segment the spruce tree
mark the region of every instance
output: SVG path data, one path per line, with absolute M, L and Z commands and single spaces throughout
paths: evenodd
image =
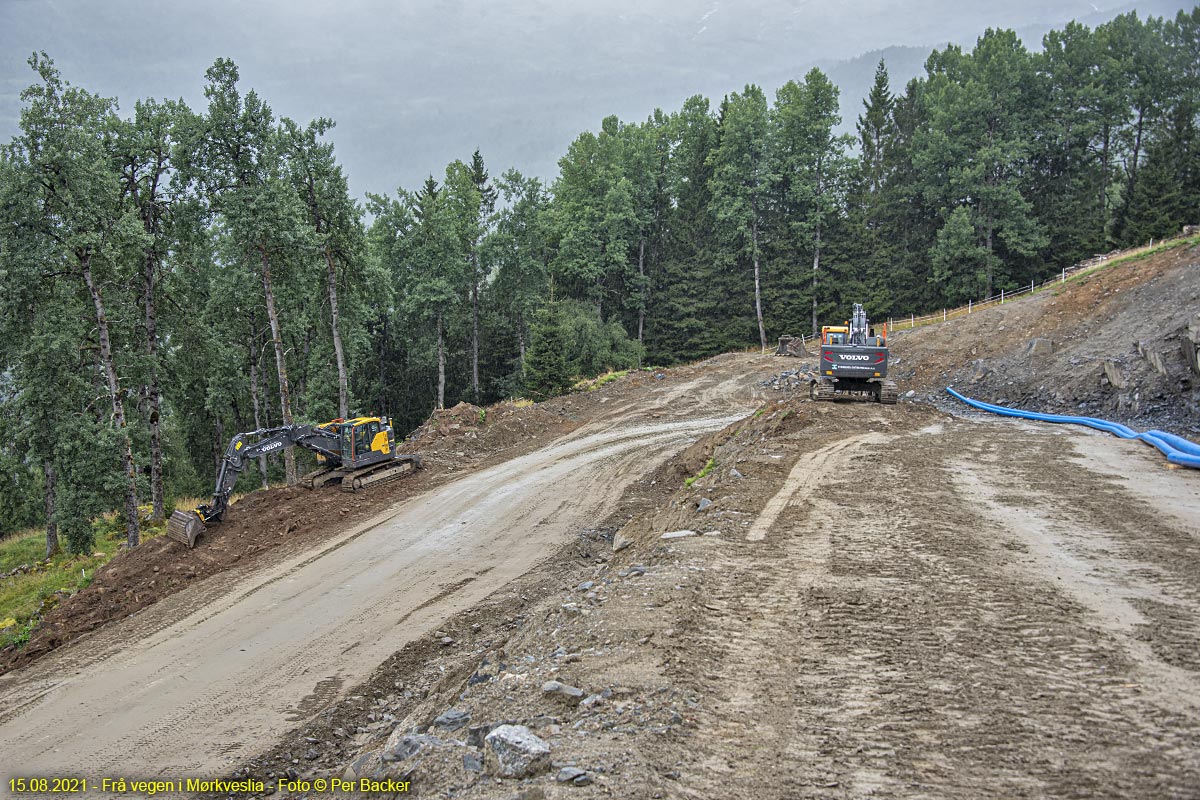
M 525 362 L 525 391 L 530 398 L 539 401 L 563 394 L 571 385 L 571 377 L 568 371 L 566 351 L 566 338 L 563 326 L 563 317 L 559 305 L 552 301 L 536 313 L 531 330 L 531 339 Z

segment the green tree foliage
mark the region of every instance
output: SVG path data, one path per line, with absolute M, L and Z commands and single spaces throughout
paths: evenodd
M 570 387 L 571 383 L 567 359 L 567 335 L 560 307 L 556 302 L 549 302 L 535 314 L 530 332 L 531 340 L 524 364 L 524 384 L 526 393 L 535 400 L 543 400 L 563 393 Z
M 5 277 L 14 289 L 25 294 L 35 314 L 52 309 L 67 316 L 88 319 L 95 327 L 95 356 L 111 411 L 106 421 L 117 441 L 121 468 L 128 544 L 134 546 L 139 543 L 137 470 L 126 412 L 126 390 L 120 378 L 124 366 L 121 313 L 128 298 L 120 291 L 129 284 L 131 257 L 139 260 L 145 244 L 143 227 L 123 190 L 114 151 L 120 128 L 113 102 L 66 83 L 45 54 L 31 56 L 29 63 L 41 80 L 21 94 L 27 104 L 21 115 L 22 134 L 11 143 L 5 157 L 5 194 L 12 199 L 4 203 L 9 233 L 7 252 L 16 267 Z M 53 292 L 58 279 L 70 280 L 80 292 Z M 46 438 L 70 436 L 52 419 Z M 52 468 L 60 474 L 76 466 L 51 459 Z M 27 349 L 17 357 L 25 364 L 42 354 Z M 73 443 L 53 442 L 56 451 Z M 69 303 L 66 307 L 55 302 L 55 297 Z
M 496 310 L 498 336 L 489 337 L 493 342 L 504 338 L 515 339 L 515 354 L 501 355 L 496 381 L 500 394 L 520 394 L 524 385 L 525 365 L 532 319 L 549 290 L 549 263 L 553 252 L 549 244 L 549 196 L 539 180 L 525 177 L 518 170 L 509 170 L 497 181 L 503 205 L 496 220 L 494 231 L 483 243 L 483 257 L 494 277 L 485 296 L 487 304 Z
M 1034 215 L 1025 181 L 1040 124 L 1039 81 L 1031 58 L 1012 31 L 987 31 L 970 55 L 953 46 L 931 56 L 925 100 L 929 113 L 929 127 L 914 141 L 915 159 L 927 174 L 945 175 L 945 182 L 925 184 L 925 198 L 938 207 L 944 221 L 958 208 L 965 208 L 979 246 L 984 250 L 984 294 L 989 296 L 1009 279 L 1009 266 L 1021 258 L 1034 258 L 1045 245 L 1044 229 Z M 975 265 L 963 263 L 962 270 L 973 270 Z
M 803 83 L 789 82 L 779 89 L 772 112 L 771 175 L 778 185 L 775 213 L 779 219 L 775 246 L 788 254 L 806 254 L 811 265 L 810 302 L 812 333 L 818 332 L 821 294 L 821 261 L 823 246 L 828 240 L 829 227 L 844 207 L 852 163 L 844 154 L 849 138 L 835 136 L 834 131 L 841 121 L 838 109 L 838 90 L 819 69 L 813 69 L 806 75 Z M 785 271 L 796 285 L 801 264 L 789 264 Z M 792 318 L 788 327 L 794 328 L 800 321 Z

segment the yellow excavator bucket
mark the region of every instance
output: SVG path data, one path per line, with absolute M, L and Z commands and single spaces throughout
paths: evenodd
M 205 526 L 200 516 L 194 511 L 182 511 L 176 510 L 169 519 L 167 526 L 167 537 L 193 548 L 198 537 L 205 530 Z

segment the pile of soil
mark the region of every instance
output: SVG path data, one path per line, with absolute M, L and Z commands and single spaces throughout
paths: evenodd
M 1200 329 L 1200 247 L 1183 245 L 1153 255 L 1105 267 L 1037 294 L 953 320 L 907 331 L 900 327 L 892 334 L 893 375 L 903 391 L 914 390 L 918 396 L 941 403 L 947 384 L 977 399 L 1029 410 L 1102 417 L 1142 428 L 1159 428 L 1186 436 L 1200 433 L 1200 376 L 1185 356 Z

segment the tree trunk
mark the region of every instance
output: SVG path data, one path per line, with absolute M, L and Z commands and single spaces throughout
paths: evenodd
M 108 324 L 100 291 L 93 278 L 90 268 L 90 255 L 82 258 L 82 273 L 94 305 L 98 330 L 101 364 L 106 377 L 111 400 L 113 421 L 121 438 L 122 450 L 122 465 L 127 483 L 125 503 L 125 512 L 127 520 L 127 543 L 130 548 L 137 546 L 140 540 L 139 532 L 136 472 L 131 443 L 126 421 L 123 400 L 113 357 Z
M 477 242 L 471 256 L 473 273 L 471 293 L 472 305 L 472 385 L 474 401 L 477 405 L 480 401 L 479 378 L 479 279 L 479 260 L 478 245 Z
M 1137 182 L 1140 157 L 1145 121 L 1145 109 L 1139 109 L 1134 146 L 1129 169 L 1128 185 L 1123 195 L 1124 199 L 1121 210 L 1120 228 L 1119 232 L 1123 235 L 1131 202 L 1134 196 Z
M 518 314 L 517 331 L 520 361 L 519 362 L 521 375 L 524 379 L 525 371 L 526 349 L 526 334 L 523 314 Z
M 328 245 L 325 246 L 325 257 L 327 265 L 327 284 L 329 299 L 331 307 L 332 336 L 335 354 L 339 385 L 339 416 L 343 418 L 349 418 L 348 403 L 348 378 L 342 341 L 339 329 L 339 311 L 336 286 L 336 269 Z
M 987 252 L 986 287 L 985 299 L 992 296 L 994 280 L 993 279 L 993 257 L 992 253 L 993 241 L 993 231 L 990 217 L 987 221 L 985 245 Z
M 257 431 L 263 428 L 260 411 L 260 391 L 258 371 L 258 352 L 257 348 L 255 326 L 252 321 L 252 328 L 249 343 L 249 349 L 250 363 L 249 374 L 252 402 L 254 424 Z M 261 478 L 261 485 L 264 490 L 269 487 L 266 456 L 261 454 L 257 459 Z
M 437 392 L 437 409 L 444 409 L 445 405 L 445 358 L 443 336 L 443 321 L 441 315 L 438 315 L 436 322 L 437 346 L 438 385 Z
M 60 552 L 60 546 L 57 529 L 57 522 L 55 514 L 56 508 L 56 495 L 57 475 L 52 460 L 46 459 L 44 463 L 45 483 L 44 503 L 46 518 L 46 558 L 48 559 Z
M 1101 160 L 1102 167 L 1101 171 L 1100 192 L 1101 212 L 1104 217 L 1104 222 L 1106 233 L 1109 226 L 1108 213 L 1108 189 L 1110 165 L 1110 135 L 1109 126 L 1106 121 L 1103 126 Z
M 1139 110 L 1134 147 L 1132 157 L 1130 173 L 1130 189 L 1126 196 L 1132 196 L 1136 181 L 1140 158 L 1145 122 L 1145 114 L 1144 110 Z
M 819 331 L 818 322 L 818 280 L 820 260 L 821 242 L 821 231 L 820 220 L 818 219 L 815 232 L 815 244 L 812 271 L 812 336 L 817 336 Z
M 262 266 L 262 282 L 267 312 L 271 330 L 277 369 L 281 405 L 282 423 L 289 426 L 293 423 L 285 355 L 278 316 L 276 310 L 271 284 L 269 259 L 265 249 L 260 247 Z M 283 453 L 287 486 L 294 486 L 297 482 L 295 455 L 292 448 L 285 448 Z
M 216 444 L 214 450 L 214 485 L 219 478 L 221 468 L 225 449 L 227 445 L 224 433 L 224 426 L 219 413 L 215 417 L 214 431 L 216 439 Z
M 639 344 L 643 343 L 644 322 L 647 299 L 645 295 L 645 277 L 644 262 L 645 240 L 643 237 L 639 243 L 638 269 L 639 275 L 639 292 L 638 333 L 637 337 Z
M 386 364 L 386 358 L 388 351 L 388 320 L 386 314 L 383 319 L 377 362 L 378 370 L 378 395 L 375 412 L 382 414 L 387 413 L 386 402 L 387 391 L 386 377 L 387 373 Z
M 766 337 L 762 310 L 760 280 L 760 268 L 757 232 L 757 220 L 752 225 L 753 266 L 754 272 L 755 307 L 758 327 L 760 335 L 760 342 L 762 350 L 766 351 Z
M 160 428 L 161 406 L 161 389 L 158 383 L 157 367 L 156 314 L 154 299 L 154 285 L 156 262 L 153 249 L 148 248 L 145 259 L 144 290 L 146 342 L 149 365 L 149 382 L 146 388 L 147 393 L 150 442 L 150 486 L 152 506 L 152 520 L 161 522 L 165 516 L 163 489 L 161 432 Z

